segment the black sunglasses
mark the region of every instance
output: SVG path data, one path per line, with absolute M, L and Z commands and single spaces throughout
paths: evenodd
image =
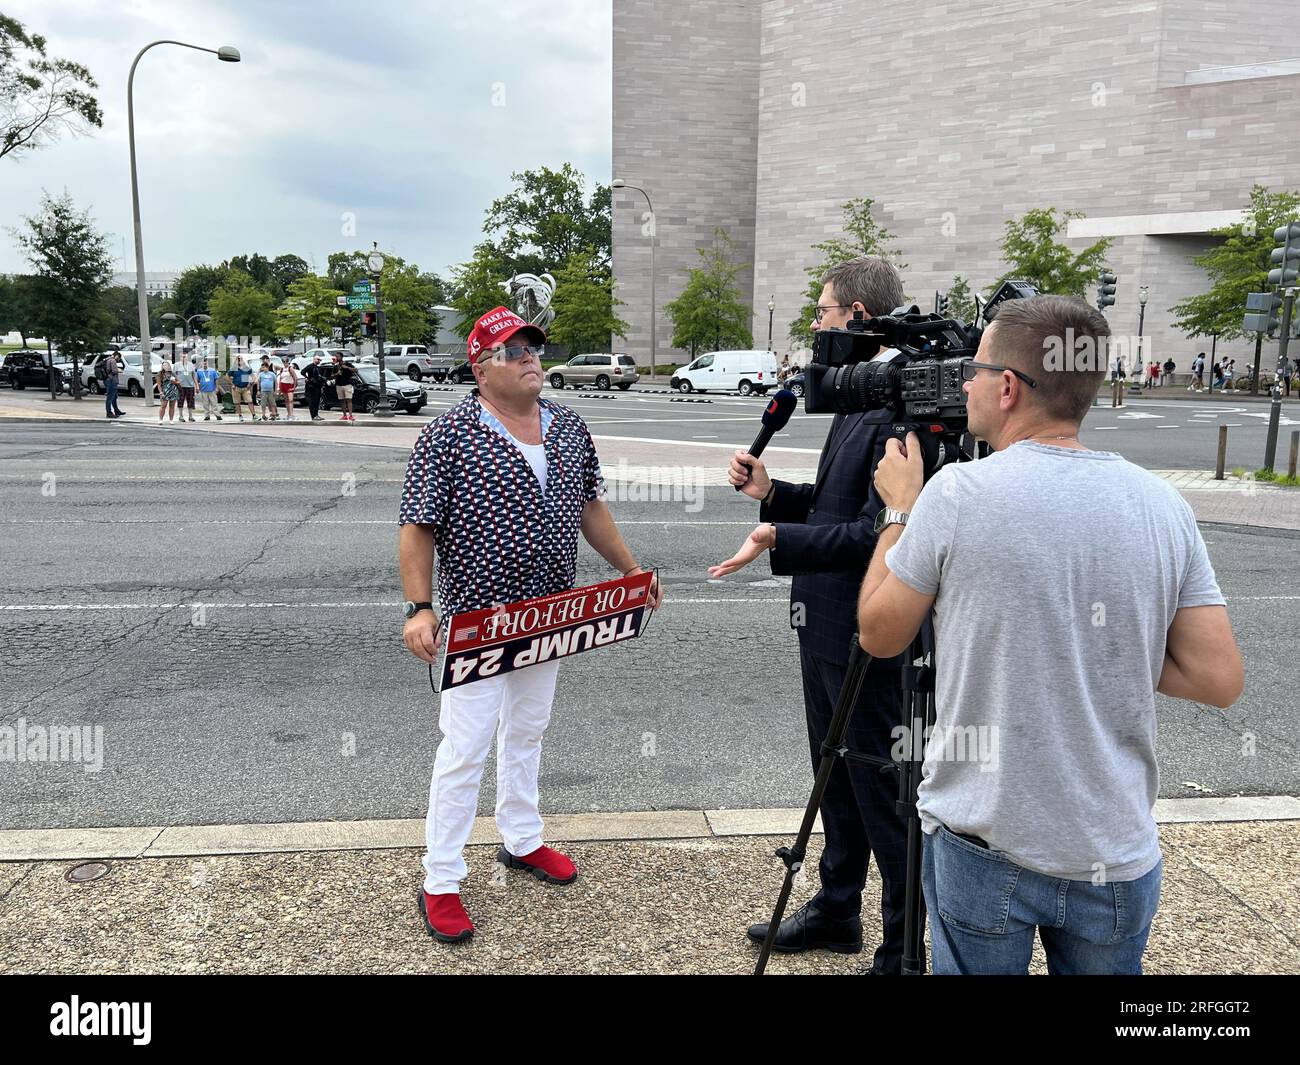
M 979 363 L 970 358 L 962 363 L 962 376 L 964 381 L 975 381 L 975 371 L 979 369 L 1002 371 L 1008 371 L 1032 388 L 1037 388 L 1036 382 L 1024 373 L 1012 367 L 988 363 Z

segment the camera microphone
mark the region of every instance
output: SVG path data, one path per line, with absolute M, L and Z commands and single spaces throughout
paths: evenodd
M 756 458 L 760 456 L 767 445 L 775 434 L 785 427 L 798 401 L 794 393 L 787 389 L 780 389 L 773 397 L 765 409 L 762 418 L 762 427 L 748 453 Z M 752 466 L 745 462 L 746 469 L 752 474 Z M 734 485 L 735 491 L 742 491 L 742 485 Z

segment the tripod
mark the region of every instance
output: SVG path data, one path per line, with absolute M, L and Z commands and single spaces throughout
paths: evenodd
M 898 811 L 907 817 L 906 872 L 902 974 L 917 975 L 924 973 L 924 903 L 920 881 L 922 845 L 921 826 L 916 810 L 916 790 L 920 782 L 923 752 L 922 739 L 934 721 L 934 649 L 926 654 L 920 632 L 913 642 L 903 672 L 903 689 L 906 694 L 903 723 L 904 757 L 897 762 L 850 751 L 844 744 L 871 657 L 862 649 L 855 634 L 851 647 L 849 665 L 826 737 L 821 744 L 822 758 L 798 834 L 792 846 L 779 848 L 775 853 L 786 865 L 786 873 L 756 966 L 755 975 L 763 974 L 796 877 L 802 867 L 821 801 L 837 758 L 848 758 L 899 772 Z

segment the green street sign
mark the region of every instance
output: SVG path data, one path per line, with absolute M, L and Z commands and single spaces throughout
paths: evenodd
M 352 295 L 347 298 L 347 305 L 350 310 L 359 310 L 371 308 L 375 306 L 375 302 L 373 296 L 368 294 L 364 295 Z
M 366 281 L 361 281 L 353 284 L 352 289 L 353 293 L 357 295 L 370 295 L 372 290 L 370 282 Z

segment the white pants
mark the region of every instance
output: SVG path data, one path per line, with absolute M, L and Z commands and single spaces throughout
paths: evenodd
M 444 736 L 437 749 L 431 781 L 426 829 L 425 890 L 428 894 L 456 893 L 468 872 L 463 855 L 477 813 L 479 785 L 494 731 L 497 736 L 497 776 L 496 823 L 509 853 L 524 856 L 542 844 L 543 823 L 538 810 L 538 777 L 542 738 L 550 717 L 559 661 L 533 666 L 443 692 L 438 725 Z

